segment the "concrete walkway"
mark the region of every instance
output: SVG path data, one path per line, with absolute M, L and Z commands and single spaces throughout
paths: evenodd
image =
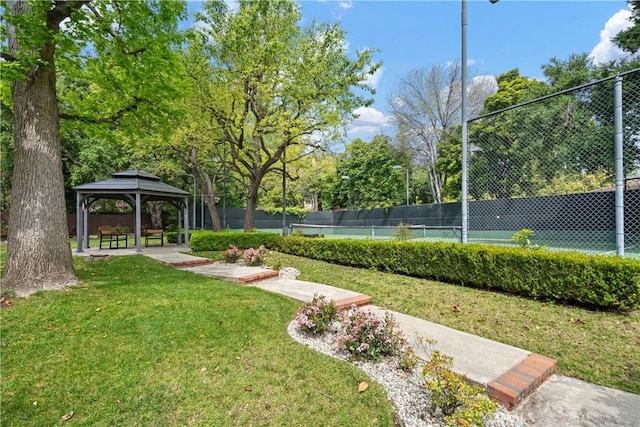
M 527 424 L 538 426 L 640 427 L 640 395 L 625 392 L 554 374 L 535 391 L 516 406 L 512 411 L 520 415 Z M 420 343 L 426 339 L 435 341 L 434 348 L 454 358 L 454 371 L 467 375 L 470 380 L 487 387 L 521 370 L 529 372 L 526 362 L 533 356 L 531 352 L 436 324 L 401 313 L 390 311 L 396 319 L 400 328 L 405 334 L 416 352 L 423 357 L 428 357 L 428 349 Z M 257 277 L 264 274 L 265 269 L 261 267 L 250 267 L 218 263 L 203 264 L 203 258 L 182 254 L 156 253 L 150 251 L 142 253 L 167 264 L 183 267 L 192 272 L 235 282 L 241 281 L 244 276 Z M 362 294 L 322 284 L 282 278 L 270 278 L 249 284 L 271 292 L 285 295 L 301 302 L 310 301 L 316 293 L 337 301 L 358 300 Z M 364 307 L 384 317 L 384 308 L 368 305 Z M 535 369 L 537 362 L 530 366 Z

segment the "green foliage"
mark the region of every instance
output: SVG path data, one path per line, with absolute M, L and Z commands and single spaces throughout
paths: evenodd
M 286 206 L 286 214 L 296 216 L 301 219 L 303 219 L 307 215 L 308 211 L 307 209 L 293 206 Z M 264 212 L 271 215 L 282 215 L 282 207 L 264 207 Z
M 613 39 L 614 43 L 625 51 L 632 54 L 640 50 L 640 0 L 627 0 L 632 10 L 632 15 L 631 20 L 633 24 L 632 26 L 618 33 Z
M 487 398 L 482 388 L 472 386 L 467 382 L 465 376 L 452 372 L 453 361 L 451 357 L 442 354 L 436 350 L 431 354 L 431 358 L 423 369 L 423 374 L 427 379 L 425 385 L 432 397 L 432 410 L 440 409 L 445 416 L 445 420 L 448 426 L 482 426 L 484 417 L 492 415 L 498 408 L 498 404 Z
M 335 197 L 332 207 L 365 208 L 385 207 L 403 204 L 406 196 L 405 170 L 394 170 L 393 166 L 400 165 L 404 167 L 408 163 L 404 153 L 393 146 L 388 136 L 376 135 L 370 143 L 357 138 L 347 145 L 345 152 L 340 154 L 337 159 Z
M 343 351 L 349 353 L 351 357 L 357 360 L 361 359 L 379 361 L 388 356 L 394 356 L 399 354 L 406 342 L 402 332 L 398 329 L 396 320 L 389 312 L 385 312 L 385 317 L 381 320 L 374 312 L 361 310 L 352 304 L 352 308 L 342 314 L 343 318 L 342 323 L 343 329 L 337 340 L 339 348 Z
M 401 222 L 397 227 L 397 230 L 394 232 L 393 237 L 395 240 L 402 241 L 410 240 L 414 237 L 409 225 Z
M 273 233 L 259 232 L 241 232 L 225 231 L 221 232 L 203 231 L 199 231 L 190 238 L 190 246 L 193 251 L 222 251 L 227 249 L 230 245 L 234 245 L 241 249 L 246 249 L 263 245 L 267 247 L 271 247 L 275 246 L 275 242 L 279 236 Z
M 617 310 L 632 310 L 640 307 L 640 262 L 632 259 L 603 256 L 594 256 L 570 252 L 532 251 L 525 249 L 485 245 L 419 242 L 367 241 L 360 240 L 315 239 L 275 236 L 267 246 L 283 252 L 343 265 L 362 267 L 417 277 L 428 278 L 451 283 L 497 290 L 528 297 Z
M 226 263 L 236 263 L 242 256 L 242 252 L 234 245 L 229 245 L 229 249 L 225 250 L 223 253 L 223 258 Z
M 461 126 L 455 126 L 450 129 L 443 136 L 437 147 L 438 149 L 438 159 L 435 165 L 435 170 L 440 176 L 442 184 L 442 195 L 444 201 L 456 201 L 460 200 L 461 187 L 462 143 Z
M 300 307 L 295 318 L 296 323 L 301 330 L 307 333 L 315 335 L 323 334 L 336 319 L 337 309 L 334 300 L 328 301 L 325 296 L 316 294 L 311 301 L 306 303 Z
M 538 250 L 543 249 L 546 245 L 532 244 L 531 240 L 535 233 L 533 230 L 527 229 L 521 229 L 512 236 L 511 240 L 518 244 L 521 248 L 525 249 L 534 250 Z

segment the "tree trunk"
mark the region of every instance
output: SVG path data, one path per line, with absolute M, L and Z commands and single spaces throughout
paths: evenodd
M 48 66 L 37 66 L 31 69 L 30 78 L 12 83 L 12 93 L 14 105 L 15 135 L 15 151 L 8 238 L 8 252 L 1 292 L 12 291 L 18 296 L 26 296 L 38 290 L 58 289 L 78 282 L 74 272 L 67 226 L 58 113 L 55 80 L 54 47 L 52 41 L 43 42 L 42 57 L 48 62 Z M 10 6 L 17 15 L 29 13 L 29 2 L 15 2 Z M 9 29 L 9 48 L 12 53 L 20 50 L 14 29 Z
M 205 173 L 201 180 L 201 188 L 204 188 L 206 192 L 204 199 L 210 214 L 212 221 L 212 226 L 214 231 L 221 231 L 222 227 L 221 222 L 216 205 L 217 191 L 217 182 L 211 179 L 208 174 Z
M 160 229 L 164 228 L 162 216 L 163 207 L 164 203 L 163 201 L 154 201 L 145 203 L 148 211 L 149 211 L 151 218 L 151 228 L 156 229 Z
M 256 181 L 249 186 L 248 191 L 247 204 L 245 216 L 244 228 L 244 232 L 253 230 L 254 226 L 254 220 L 255 212 L 257 207 L 258 189 L 259 184 Z

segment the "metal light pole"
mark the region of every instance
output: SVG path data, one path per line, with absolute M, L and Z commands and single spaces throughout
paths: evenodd
M 197 191 L 196 184 L 196 179 L 194 174 L 193 185 L 193 221 L 192 225 L 194 230 L 197 228 L 196 217 L 196 202 L 197 194 L 196 189 Z
M 343 180 L 348 180 L 349 182 L 349 190 L 352 190 L 351 189 L 351 185 L 350 176 L 346 175 L 342 175 L 341 178 Z M 350 200 L 348 199 L 350 199 L 349 195 L 351 194 L 348 194 L 347 200 L 347 204 L 349 204 Z M 348 192 L 350 193 L 351 191 Z M 348 209 L 348 206 L 347 207 Z
M 461 0 L 461 45 L 462 43 L 461 54 L 462 69 L 461 78 L 461 108 L 462 142 L 462 179 L 461 192 L 462 204 L 461 208 L 462 212 L 461 243 L 468 243 L 468 136 L 467 113 L 467 0 Z M 500 0 L 488 0 L 493 4 L 497 3 Z
M 461 45 L 462 43 L 461 62 L 462 71 L 461 78 L 461 114 L 462 136 L 462 161 L 461 204 L 461 223 L 461 243 L 468 243 L 468 139 L 467 116 L 467 0 L 462 0 L 461 15 Z
M 286 145 L 283 149 L 282 166 L 282 191 L 283 195 L 282 196 L 282 235 L 285 236 L 287 235 L 286 220 L 286 161 L 285 163 L 286 157 Z
M 225 230 L 226 228 L 226 199 L 227 187 L 226 183 L 227 179 L 226 153 L 226 146 L 224 147 L 223 156 L 223 196 L 222 229 Z
M 395 165 L 391 167 L 397 170 L 401 169 L 405 169 L 406 173 L 406 205 L 409 206 L 410 204 L 409 185 L 409 169 L 403 166 L 399 165 Z

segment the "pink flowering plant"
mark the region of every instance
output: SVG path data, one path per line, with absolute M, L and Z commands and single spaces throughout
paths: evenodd
M 349 353 L 352 358 L 357 360 L 361 359 L 379 361 L 385 357 L 399 355 L 407 341 L 397 327 L 397 323 L 392 315 L 386 312 L 383 320 L 370 311 L 358 310 L 354 304 L 350 309 L 344 313 L 342 322 L 343 332 L 338 336 L 337 341 L 339 348 L 343 351 Z
M 242 251 L 238 249 L 235 245 L 229 245 L 229 249 L 223 252 L 223 257 L 225 262 L 228 263 L 236 263 L 242 256 Z
M 267 251 L 264 245 L 261 245 L 258 249 L 250 248 L 246 249 L 243 254 L 243 259 L 246 265 L 255 266 L 263 264 Z
M 327 301 L 326 296 L 315 294 L 313 300 L 301 306 L 295 318 L 296 323 L 300 329 L 307 333 L 317 335 L 325 332 L 336 318 L 337 313 L 337 309 L 333 300 Z

